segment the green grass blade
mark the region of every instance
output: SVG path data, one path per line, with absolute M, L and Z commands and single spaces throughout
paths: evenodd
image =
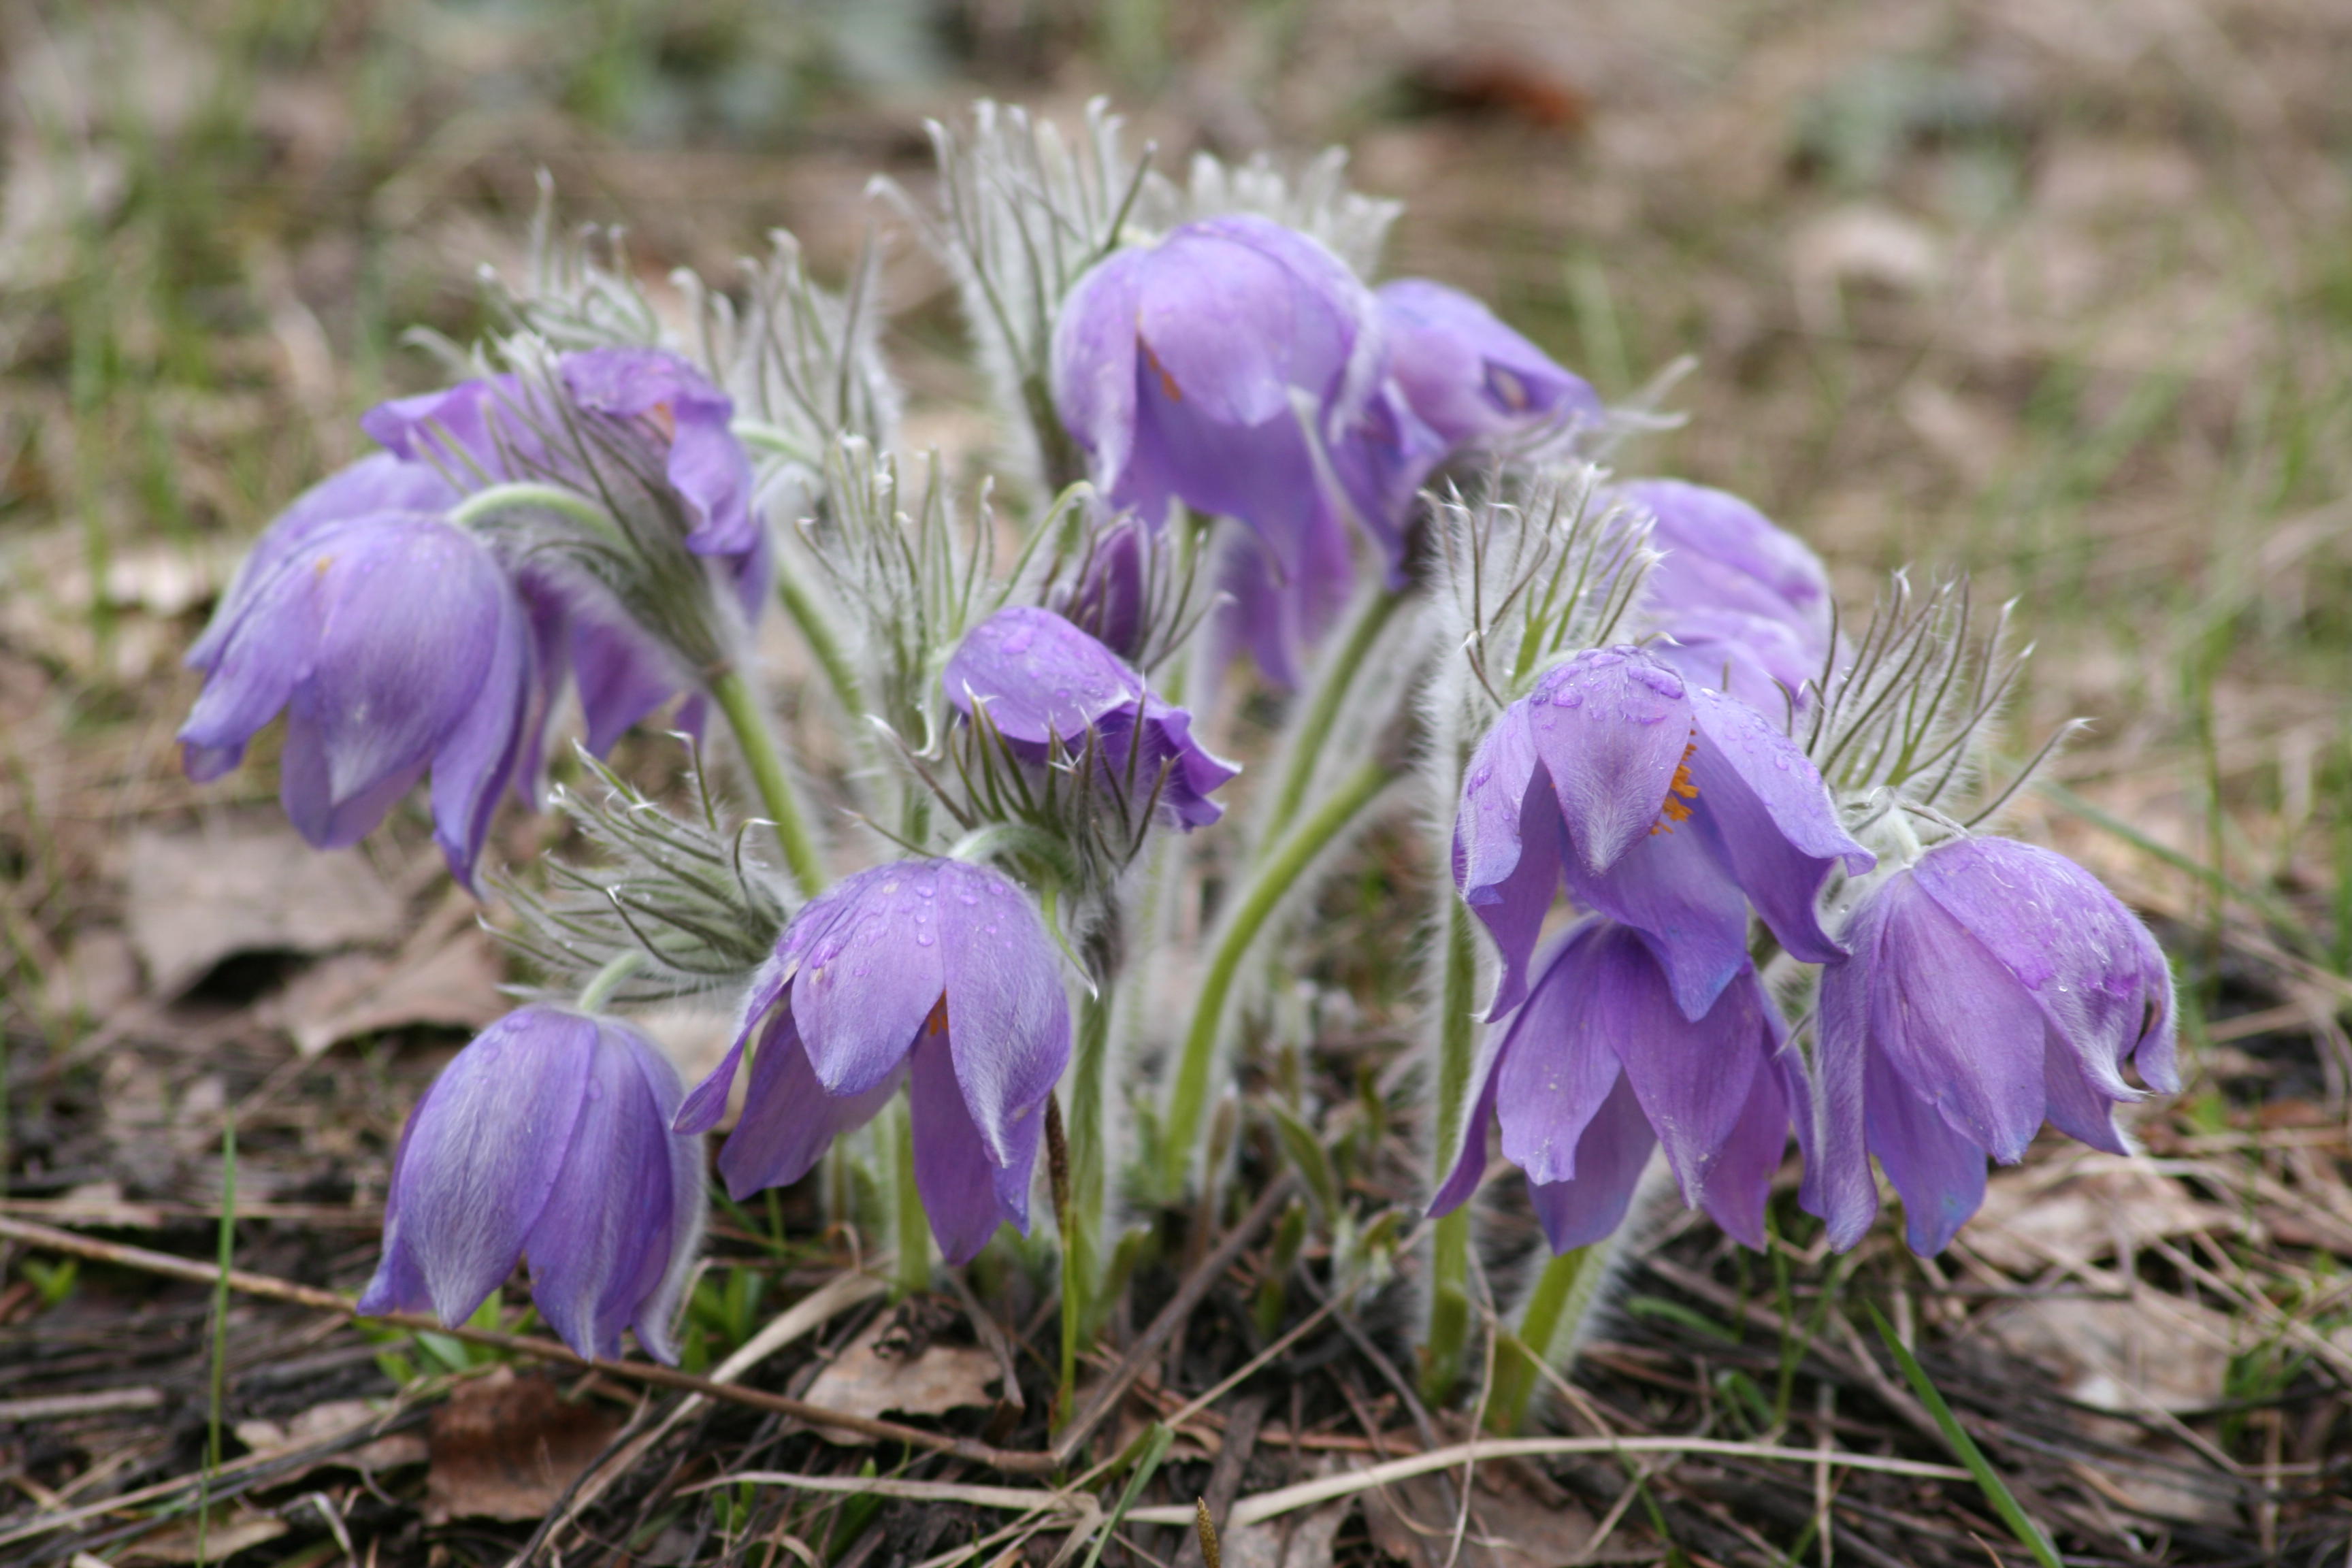
M 1107 1544 L 1153 1476 L 1173 1443 L 1173 1432 L 1166 1426 L 1155 1422 L 1141 1440 L 1136 1462 L 1119 1500 L 1097 1533 L 1082 1568 L 1097 1568 Z
M 2046 1533 L 2023 1510 L 1993 1467 L 1960 1425 L 1912 1352 L 1901 1343 L 1889 1322 L 1874 1303 L 1865 1303 L 1876 1330 L 1900 1366 L 1916 1394 L 1931 1415 L 1948 1445 L 1974 1479 L 1990 1503 L 2016 1537 L 2043 1568 L 2064 1568 L 2062 1560 Z

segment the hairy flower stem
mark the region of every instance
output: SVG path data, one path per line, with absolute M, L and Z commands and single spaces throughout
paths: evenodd
M 786 768 L 777 739 L 750 685 L 739 670 L 728 668 L 711 679 L 709 688 L 737 740 L 791 874 L 803 895 L 813 895 L 825 886 L 827 879 L 823 862 Z
M 892 1217 L 896 1248 L 894 1293 L 901 1299 L 928 1293 L 932 1283 L 930 1228 L 915 1175 L 915 1143 L 911 1111 L 905 1097 L 893 1101 L 890 1122 L 890 1138 L 893 1156 Z
M 801 635 L 853 726 L 859 725 L 867 710 L 858 678 L 837 633 L 805 584 L 780 554 L 776 563 L 776 592 L 780 605 Z
M 1384 589 L 1361 607 L 1310 698 L 1290 743 L 1283 773 L 1261 829 L 1264 844 L 1272 845 L 1295 817 L 1306 795 L 1325 747 L 1360 669 L 1406 595 L 1402 592 Z
M 1077 1358 L 1089 1340 L 1099 1312 L 1096 1298 L 1101 1277 L 1101 1248 L 1106 1201 L 1105 1099 L 1112 1001 L 1108 983 L 1082 1002 L 1075 1037 L 1070 1081 L 1070 1114 L 1066 1124 L 1067 1194 L 1056 1218 L 1062 1232 L 1062 1286 L 1059 1411 L 1074 1397 Z
M 576 1005 L 582 1013 L 595 1014 L 604 1009 L 622 984 L 644 967 L 647 956 L 642 950 L 631 949 L 620 952 L 592 976 L 578 994 Z
M 1463 1135 L 1484 1135 L 1484 1130 L 1464 1128 L 1475 1044 L 1475 1001 L 1476 962 L 1470 912 L 1458 898 L 1447 895 L 1444 931 L 1434 1123 L 1433 1189 L 1453 1167 Z M 1421 1383 L 1423 1398 L 1433 1405 L 1445 1397 L 1454 1384 L 1469 1334 L 1471 1303 L 1469 1291 L 1470 1209 L 1466 1205 L 1433 1222 L 1429 1327 L 1423 1346 Z
M 1548 1363 L 1565 1369 L 1564 1352 L 1572 1353 L 1581 1322 L 1598 1297 L 1600 1284 L 1606 1275 L 1612 1241 L 1605 1240 L 1552 1258 L 1545 1264 L 1527 1299 L 1517 1336 L 1506 1339 L 1499 1352 L 1486 1416 L 1490 1430 L 1499 1434 L 1514 1433 L 1523 1426 L 1533 1394 L 1542 1381 L 1542 1367 Z
M 1360 764 L 1261 862 L 1223 926 L 1202 982 L 1178 1065 L 1164 1126 L 1159 1188 L 1161 1198 L 1172 1200 L 1185 1185 L 1204 1121 L 1217 1043 L 1226 1005 L 1253 943 L 1282 902 L 1321 855 L 1393 780 L 1395 769 L 1376 758 Z

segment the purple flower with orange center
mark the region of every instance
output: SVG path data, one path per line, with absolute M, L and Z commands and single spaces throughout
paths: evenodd
M 1501 949 L 1506 971 L 1490 1016 L 1497 1017 L 1526 997 L 1526 966 L 1562 877 L 1577 904 L 1635 928 L 1649 941 L 1685 1015 L 1701 1018 L 1745 963 L 1750 904 L 1788 952 L 1805 962 L 1822 963 L 1843 953 L 1821 928 L 1815 904 L 1834 868 L 1860 875 L 1875 860 L 1841 827 L 1826 786 L 1797 744 L 1747 704 L 1691 683 L 1645 649 L 1622 646 L 1582 652 L 1541 677 L 1529 695 L 1512 704 L 1481 742 L 1465 775 L 1453 846 L 1456 885 Z

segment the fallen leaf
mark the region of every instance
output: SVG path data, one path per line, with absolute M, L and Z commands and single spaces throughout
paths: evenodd
M 340 1040 L 418 1023 L 478 1028 L 503 1015 L 512 1005 L 499 990 L 504 973 L 498 953 L 485 933 L 469 931 L 421 957 L 384 959 L 356 953 L 337 954 L 306 971 L 262 1007 L 263 1021 L 289 1034 L 303 1058 L 316 1058 Z
M 315 1447 L 382 1419 L 386 1413 L 366 1400 L 340 1400 L 311 1406 L 283 1424 L 257 1418 L 236 1423 L 232 1430 L 255 1457 L 268 1457 Z M 422 1463 L 429 1457 L 425 1436 L 414 1432 L 398 1432 L 322 1458 L 318 1463 L 273 1480 L 274 1485 L 289 1484 L 320 1468 L 335 1465 L 370 1474 Z
M 1944 246 L 1936 234 L 1918 222 L 1887 206 L 1865 204 L 1843 207 L 1811 217 L 1798 227 L 1789 240 L 1788 266 L 1801 316 L 1810 331 L 1834 331 L 1840 321 L 1839 293 L 1845 283 L 1866 282 L 1906 293 L 1924 292 L 1944 277 Z
M 139 967 L 131 942 L 121 931 L 110 926 L 92 928 L 78 935 L 61 963 L 45 977 L 43 1001 L 45 1010 L 54 1016 L 93 1021 L 103 1020 L 137 994 Z
M 2190 1300 L 2151 1290 L 2129 1299 L 2057 1297 L 2006 1304 L 1985 1317 L 1981 1331 L 2003 1351 L 2050 1371 L 2068 1397 L 2100 1409 L 2118 1411 L 2196 1409 L 2221 1402 L 2233 1341 L 2231 1319 Z
M 1596 1521 L 1573 1501 L 1552 1505 L 1506 1480 L 1497 1489 L 1482 1485 L 1473 1494 L 1471 1518 L 1456 1568 L 1552 1568 L 1580 1560 L 1596 1532 Z M 1437 1542 L 1441 1556 L 1448 1555 L 1457 1517 L 1446 1505 L 1446 1490 L 1434 1477 L 1421 1477 L 1380 1489 L 1366 1499 L 1366 1517 L 1374 1542 L 1384 1554 L 1407 1563 L 1423 1563 L 1428 1541 Z M 1630 1540 L 1612 1541 L 1592 1562 L 1651 1561 L 1655 1550 Z
M 210 825 L 195 834 L 138 833 L 128 848 L 128 918 L 130 940 L 145 965 L 154 994 L 167 997 L 180 992 L 231 953 L 265 951 L 322 953 L 354 946 L 387 944 L 400 936 L 405 917 L 400 902 L 363 858 L 354 854 L 318 852 L 283 824 Z
M 2237 1211 L 2196 1198 L 2184 1184 L 2137 1160 L 2092 1152 L 2068 1162 L 2054 1182 L 2051 1166 L 2037 1164 L 1999 1171 L 1988 1183 L 1986 1200 L 1965 1234 L 1968 1246 L 1994 1266 L 2021 1277 L 2037 1273 L 2056 1260 L 2095 1260 L 2150 1241 L 2205 1231 L 2234 1234 L 2244 1229 L 2244 1219 Z
M 908 1339 L 893 1315 L 884 1315 L 877 1321 L 821 1373 L 803 1396 L 810 1403 L 851 1415 L 877 1416 L 889 1411 L 905 1415 L 938 1415 L 960 1408 L 992 1405 L 996 1401 L 987 1389 L 1002 1378 L 996 1357 L 980 1348 Z M 840 1429 L 819 1428 L 829 1440 L 848 1446 L 872 1441 L 862 1435 Z
M 503 1366 L 481 1379 L 461 1384 L 430 1419 L 428 1439 L 429 1461 L 424 1518 L 429 1526 L 468 1516 L 510 1521 L 534 1521 L 545 1515 L 600 1454 L 624 1423 L 618 1415 L 588 1402 L 565 1404 L 552 1382 L 539 1376 L 519 1377 Z
M 1221 1562 L 1227 1568 L 1331 1568 L 1337 1531 L 1357 1507 L 1357 1498 L 1347 1497 L 1314 1510 L 1225 1530 L 1219 1538 Z M 1407 1562 L 1421 1561 L 1416 1555 Z
M 134 1568 L 138 1565 L 218 1563 L 246 1550 L 273 1541 L 289 1532 L 289 1526 L 281 1519 L 252 1511 L 241 1505 L 215 1510 L 202 1524 L 194 1516 L 176 1520 L 125 1546 L 115 1562 L 122 1568 Z

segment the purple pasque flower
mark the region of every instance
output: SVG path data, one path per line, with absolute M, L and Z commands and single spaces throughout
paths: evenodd
M 2092 874 L 2050 849 L 1992 837 L 1941 843 L 1870 892 L 1843 932 L 1852 952 L 1822 973 L 1814 1118 L 1799 1123 L 1808 1159 L 1802 1205 L 1826 1219 L 1832 1246 L 1853 1247 L 1867 1230 L 1877 1207 L 1868 1159 L 1874 1154 L 1905 1204 L 1908 1244 L 1922 1256 L 1939 1252 L 1984 1199 L 1986 1158 L 2015 1163 L 2044 1120 L 2076 1140 L 2117 1155 L 2128 1151 L 2112 1119 L 2112 1106 L 2146 1098 L 2121 1075 L 2127 1061 L 2152 1089 L 2178 1090 L 2172 978 L 2162 952 L 2144 925 Z
M 1782 714 L 1806 684 L 1822 678 L 1833 638 L 1833 610 L 1827 571 L 1817 553 L 1740 498 L 1725 491 L 1675 479 L 1645 478 L 1616 485 L 1611 495 L 1654 518 L 1650 542 L 1663 555 L 1645 584 L 1644 625 L 1669 635 L 1656 654 L 1694 680 L 1737 695 L 1769 714 Z
M 691 1273 L 707 1204 L 698 1142 L 671 1131 L 682 1091 L 673 1066 L 644 1035 L 620 1020 L 533 1005 L 504 1016 L 463 1049 L 419 1100 L 401 1135 L 386 1204 L 383 1260 L 357 1304 L 362 1314 L 431 1310 L 446 1323 L 461 1323 L 526 1259 L 537 1309 L 564 1342 L 582 1355 L 618 1357 L 623 1327 L 632 1327 L 647 1355 L 675 1363 L 671 1321 Z
M 1153 694 L 1141 676 L 1097 640 L 1062 616 L 1038 606 L 1010 605 L 969 631 L 946 665 L 942 681 L 950 703 L 968 719 L 984 707 L 990 725 L 1024 762 L 1045 765 L 1056 749 L 1073 758 L 1084 751 L 1089 730 L 1099 737 L 1102 785 L 1138 803 L 1157 794 L 1159 816 L 1186 831 L 1218 821 L 1223 807 L 1206 797 L 1240 771 L 1201 747 L 1190 735 L 1191 715 Z
M 1489 1017 L 1498 1017 L 1526 996 L 1526 966 L 1562 874 L 1577 903 L 1637 929 L 1651 943 L 1686 1016 L 1702 1017 L 1745 963 L 1750 904 L 1787 951 L 1803 962 L 1822 963 L 1843 952 L 1820 928 L 1815 901 L 1840 860 L 1851 876 L 1869 870 L 1874 858 L 1843 829 L 1824 783 L 1794 742 L 1750 706 L 1687 680 L 1642 647 L 1622 646 L 1582 652 L 1541 677 L 1529 695 L 1512 704 L 1481 742 L 1465 775 L 1453 846 L 1456 886 L 1499 945 L 1506 970 Z
M 1381 285 L 1375 292 L 1390 351 L 1389 371 L 1419 419 L 1455 448 L 1571 419 L 1599 420 L 1604 408 L 1590 384 L 1562 367 L 1472 296 L 1429 279 L 1405 278 Z
M 1108 501 L 1158 523 L 1172 501 L 1242 521 L 1255 536 L 1242 568 L 1289 599 L 1283 623 L 1319 633 L 1330 612 L 1332 561 L 1347 557 L 1346 515 L 1353 514 L 1381 548 L 1392 578 L 1401 568 L 1412 495 L 1444 449 L 1387 379 L 1379 313 L 1371 294 L 1340 259 L 1310 237 L 1258 216 L 1234 214 L 1183 225 L 1153 246 L 1116 252 L 1080 279 L 1057 317 L 1051 361 L 1055 400 L 1066 428 L 1091 458 L 1097 484 Z M 1270 679 L 1295 683 L 1298 649 L 1251 637 Z
M 1764 1247 L 1764 1206 L 1790 1133 L 1789 1072 L 1779 1020 L 1751 966 L 1743 966 L 1699 1017 L 1687 1016 L 1643 934 L 1594 916 L 1573 927 L 1555 947 L 1525 1002 L 1505 1027 L 1488 1026 L 1472 1079 L 1475 1093 L 1455 1164 L 1430 1205 L 1432 1215 L 1445 1214 L 1471 1197 L 1486 1171 L 1487 1125 L 1499 1122 L 1501 1152 L 1524 1171 L 1538 1216 L 1555 1254 L 1601 1240 L 1619 1227 L 1652 1150 L 1662 1143 L 1686 1203 L 1703 1208 L 1732 1237 L 1753 1248 Z
M 1028 1231 L 1030 1190 L 1047 1100 L 1070 1056 L 1070 1021 L 1055 947 L 1034 905 L 1015 885 L 995 870 L 945 858 L 888 864 L 855 874 L 802 906 L 752 983 L 742 1027 L 727 1058 L 688 1098 L 676 1121 L 679 1131 L 700 1132 L 716 1124 L 747 1045 L 754 1057 L 740 1118 L 719 1156 L 719 1168 L 733 1197 L 799 1180 L 836 1136 L 870 1120 L 906 1080 L 913 1119 L 916 1184 L 944 1256 L 958 1265 L 978 1254 L 1003 1222 Z
M 1051 607 L 1121 658 L 1132 663 L 1139 659 L 1155 634 L 1155 558 L 1161 542 L 1155 531 L 1138 518 L 1129 515 L 1091 531 L 1077 579 L 1051 601 Z
M 355 844 L 429 770 L 436 837 L 453 872 L 469 889 L 499 794 L 521 770 L 534 712 L 534 657 L 529 613 L 505 572 L 478 539 L 434 516 L 387 511 L 320 528 L 289 549 L 241 595 L 212 633 L 206 683 L 178 735 L 188 776 L 205 783 L 236 766 L 252 737 L 282 710 L 289 721 L 280 764 L 282 805 L 298 830 L 317 847 Z

